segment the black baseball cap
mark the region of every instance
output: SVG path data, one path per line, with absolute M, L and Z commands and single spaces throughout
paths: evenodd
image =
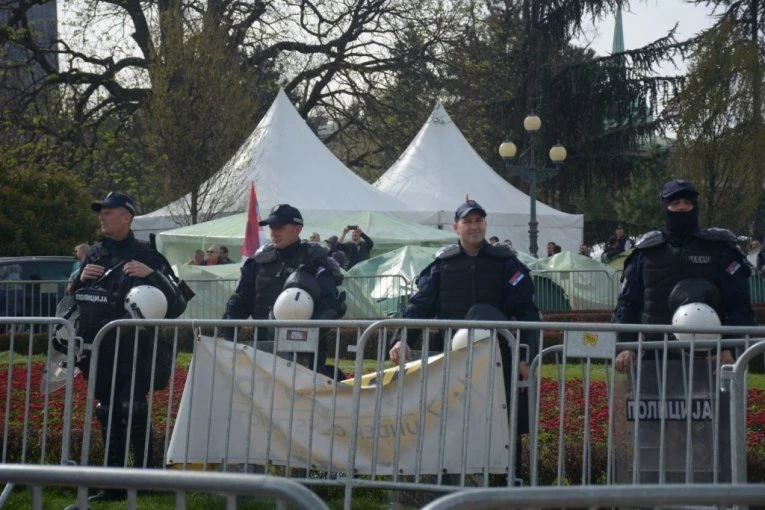
M 135 217 L 136 212 L 134 202 L 130 196 L 120 191 L 112 191 L 101 201 L 91 203 L 92 210 L 96 212 L 100 212 L 102 208 L 115 208 L 122 207 L 126 209 Z
M 663 200 L 681 198 L 696 198 L 699 194 L 694 185 L 689 181 L 681 179 L 674 179 L 664 184 L 659 197 Z
M 468 200 L 459 206 L 455 212 L 455 222 L 464 217 L 468 214 L 473 211 L 479 211 L 482 217 L 486 217 L 487 215 L 486 211 L 474 200 Z
M 278 204 L 271 209 L 269 215 L 266 219 L 259 222 L 260 226 L 280 227 L 289 224 L 303 225 L 303 221 L 302 216 L 298 209 L 287 204 Z

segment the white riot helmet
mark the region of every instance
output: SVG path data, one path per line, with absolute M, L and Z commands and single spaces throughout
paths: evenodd
M 311 319 L 314 309 L 314 300 L 308 292 L 298 287 L 291 287 L 282 291 L 275 301 L 273 308 L 273 315 L 276 320 L 306 320 Z
M 677 308 L 672 319 L 672 326 L 696 327 L 701 328 L 721 326 L 720 318 L 712 307 L 704 303 L 695 302 L 683 305 Z M 709 333 L 696 334 L 688 333 L 676 333 L 675 335 L 678 340 L 690 340 L 694 338 L 700 340 L 713 340 L 721 338 L 719 334 Z
M 125 297 L 124 305 L 125 309 L 133 319 L 161 319 L 165 318 L 168 306 L 167 299 L 163 293 L 155 287 L 147 285 L 139 285 L 131 289 Z
M 471 330 L 463 328 L 457 331 L 452 338 L 451 347 L 452 351 L 459 350 L 464 348 L 468 345 L 469 335 Z M 491 338 L 491 331 L 486 329 L 475 329 L 473 332 L 473 343 Z

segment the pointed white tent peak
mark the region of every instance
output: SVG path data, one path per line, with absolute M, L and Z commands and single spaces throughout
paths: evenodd
M 300 209 L 306 219 L 321 220 L 339 211 L 368 211 L 397 212 L 407 210 L 407 206 L 395 198 L 376 189 L 345 166 L 316 136 L 293 106 L 284 91 L 280 90 L 268 111 L 247 139 L 222 169 L 202 185 L 203 202 L 199 204 L 200 216 L 197 221 L 205 221 L 214 217 L 245 211 L 247 207 L 250 183 L 254 181 L 262 214 L 278 203 L 288 203 Z M 160 231 L 188 224 L 189 195 L 154 212 L 135 218 L 133 226 L 136 231 Z
M 429 118 L 405 151 L 394 164 L 379 179 L 375 184 L 378 189 L 410 204 L 418 210 L 451 210 L 464 201 L 466 195 L 475 200 L 488 212 L 505 212 L 525 207 L 525 211 L 529 210 L 529 197 L 509 183 L 494 171 L 475 151 L 452 121 L 442 104 L 438 103 Z M 565 214 L 537 201 L 537 214 Z
M 530 198 L 501 177 L 476 153 L 449 116 L 440 102 L 400 158 L 374 183 L 377 188 L 410 205 L 415 210 L 438 217 L 437 224 L 443 228 L 450 228 L 453 221 L 453 212 L 468 196 L 479 203 L 489 213 L 487 235 L 496 235 L 502 239 L 510 239 L 519 247 L 526 247 L 530 205 Z M 537 201 L 536 206 L 540 230 L 540 243 L 554 241 L 567 249 L 574 250 L 581 244 L 583 225 L 583 216 L 564 213 Z

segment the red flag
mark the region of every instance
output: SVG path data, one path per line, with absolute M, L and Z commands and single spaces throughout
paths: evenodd
M 253 181 L 251 187 L 250 196 L 247 214 L 247 220 L 243 245 L 242 246 L 242 254 L 243 258 L 248 258 L 253 256 L 264 241 L 262 228 L 259 225 L 260 219 L 259 206 Z

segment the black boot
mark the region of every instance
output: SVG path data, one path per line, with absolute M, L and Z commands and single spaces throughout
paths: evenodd
M 106 455 L 106 464 L 110 467 L 123 467 L 125 455 L 125 427 L 118 413 L 111 413 L 110 406 L 99 403 L 96 407 L 95 412 L 101 426 L 105 450 L 108 445 L 108 451 Z M 111 501 L 126 500 L 128 491 L 120 489 L 105 489 L 100 491 L 96 494 L 88 498 L 89 501 Z M 112 414 L 111 427 L 111 432 L 107 441 L 107 433 L 109 429 L 109 415 Z

